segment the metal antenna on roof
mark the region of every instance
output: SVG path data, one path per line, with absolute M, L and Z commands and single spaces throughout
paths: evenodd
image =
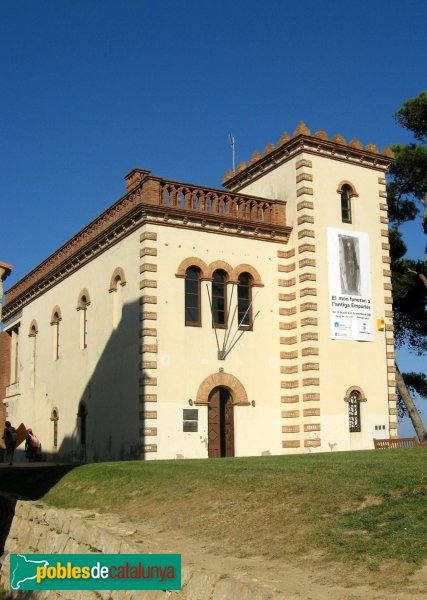
M 235 172 L 235 139 L 233 134 L 231 132 L 229 135 L 229 139 L 232 150 L 232 168 L 234 174 Z

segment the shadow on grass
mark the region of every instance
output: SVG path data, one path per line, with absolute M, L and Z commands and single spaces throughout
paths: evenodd
M 18 500 L 29 501 L 33 501 L 41 499 L 65 474 L 76 467 L 76 465 L 59 465 L 55 466 L 42 466 L 5 469 L 1 469 L 0 474 L 0 557 L 4 552 L 5 545 L 11 527 L 15 512 L 15 507 Z
M 71 470 L 78 467 L 78 465 L 57 465 L 53 466 L 40 466 L 3 469 L 0 472 L 0 494 L 4 493 L 16 496 L 20 499 L 33 501 L 41 498 L 66 474 Z

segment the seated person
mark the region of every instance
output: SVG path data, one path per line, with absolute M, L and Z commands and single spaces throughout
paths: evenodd
M 38 438 L 33 432 L 31 428 L 27 428 L 27 436 L 25 444 L 25 452 L 26 456 L 30 462 L 33 461 L 40 461 L 42 452 L 41 448 L 41 444 Z

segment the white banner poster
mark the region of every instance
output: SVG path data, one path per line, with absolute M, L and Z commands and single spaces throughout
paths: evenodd
M 372 312 L 370 258 L 368 234 L 359 232 L 328 228 L 328 262 L 330 303 L 331 335 L 332 339 L 345 340 L 373 341 L 372 327 Z

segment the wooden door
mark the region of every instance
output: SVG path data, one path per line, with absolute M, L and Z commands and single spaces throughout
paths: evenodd
M 223 404 L 224 406 L 224 428 L 225 446 L 224 450 L 225 452 L 222 456 L 230 457 L 234 457 L 234 409 L 231 396 L 227 390 L 227 399 L 226 397 Z
M 227 388 L 217 387 L 209 394 L 208 409 L 208 456 L 212 458 L 230 456 L 234 456 L 234 418 L 232 398 Z
M 209 458 L 215 458 L 221 456 L 220 450 L 221 446 L 220 441 L 220 393 L 219 388 L 215 388 L 211 393 L 209 397 L 208 410 L 208 454 Z

